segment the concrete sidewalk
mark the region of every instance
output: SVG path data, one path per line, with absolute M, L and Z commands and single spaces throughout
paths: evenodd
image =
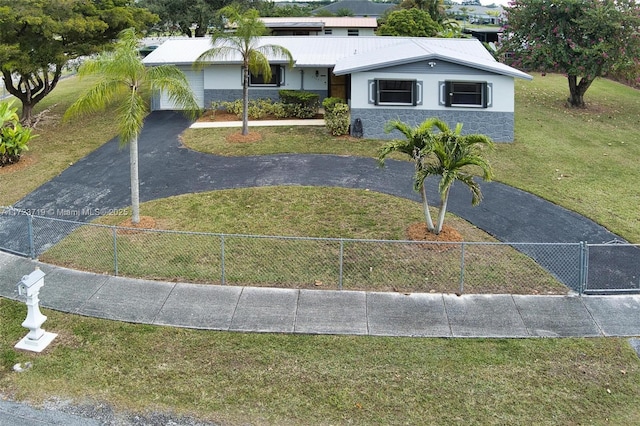
M 18 300 L 16 285 L 22 277 L 38 266 L 47 274 L 41 296 L 41 306 L 65 312 L 127 322 L 227 331 L 415 337 L 482 337 L 494 338 L 640 336 L 640 295 L 608 296 L 556 296 L 415 294 L 346 291 L 283 289 L 190 284 L 150 281 L 86 273 L 48 265 L 0 252 L 0 296 Z

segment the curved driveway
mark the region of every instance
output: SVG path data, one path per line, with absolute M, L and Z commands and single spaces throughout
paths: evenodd
M 378 167 L 375 159 L 329 155 L 305 155 L 291 154 L 245 157 L 223 157 L 196 152 L 182 147 L 178 137 L 191 123 L 178 112 L 159 111 L 151 114 L 147 119 L 139 141 L 141 202 L 186 193 L 245 187 L 285 185 L 326 186 L 367 189 L 418 201 L 420 197 L 412 188 L 413 165 L 407 162 L 389 160 L 385 168 Z M 583 241 L 591 243 L 603 243 L 620 238 L 589 219 L 525 192 L 496 182 L 482 183 L 483 201 L 478 207 L 471 207 L 471 197 L 466 188 L 454 185 L 450 198 L 449 211 L 465 219 L 504 242 L 576 243 Z M 18 202 L 14 207 L 45 212 L 49 215 L 75 220 L 87 221 L 93 218 L 85 215 L 65 217 L 63 211 L 99 210 L 104 212 L 130 205 L 128 149 L 120 150 L 114 138 Z M 620 275 L 637 250 L 623 256 L 605 256 L 598 265 L 598 259 L 589 260 L 596 263 L 594 270 L 609 271 L 602 277 L 620 276 L 623 281 L 635 279 L 633 270 Z M 575 277 L 569 277 L 561 270 L 563 259 L 557 259 L 558 255 L 538 256 L 535 248 L 519 248 L 541 263 L 569 285 L 575 287 Z M 428 181 L 428 191 L 432 199 L 437 198 L 435 181 Z M 578 256 L 572 251 L 567 261 Z

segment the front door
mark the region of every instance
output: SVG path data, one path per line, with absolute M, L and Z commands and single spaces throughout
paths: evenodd
M 331 71 L 329 74 L 329 96 L 344 99 L 342 100 L 348 101 L 349 96 L 349 92 L 348 87 L 350 79 L 350 75 L 345 75 L 335 76 Z

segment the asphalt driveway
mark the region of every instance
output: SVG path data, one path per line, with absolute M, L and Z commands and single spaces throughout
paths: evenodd
M 182 146 L 178 137 L 191 123 L 180 112 L 158 111 L 149 115 L 139 140 L 140 176 L 140 194 L 142 202 L 181 194 L 235 188 L 284 185 L 332 186 L 370 190 L 418 201 L 420 197 L 412 188 L 413 165 L 407 162 L 388 160 L 384 169 L 379 167 L 374 159 L 331 155 L 304 155 L 292 154 L 244 157 L 223 157 L 195 152 Z M 453 185 L 448 210 L 504 242 L 551 243 L 602 243 L 622 239 L 589 219 L 528 193 L 497 182 L 482 183 L 483 201 L 478 207 L 471 207 L 471 194 L 462 185 Z M 103 213 L 128 206 L 130 202 L 128 149 L 119 149 L 118 141 L 114 138 L 18 202 L 15 207 L 43 213 L 48 216 L 81 221 L 93 220 L 95 211 Z M 590 257 L 590 279 L 599 281 L 598 286 L 619 286 L 638 281 L 639 249 L 617 250 L 613 253 L 605 248 L 600 256 Z M 567 260 L 579 257 L 572 249 L 563 253 L 542 253 L 537 246 L 515 246 L 551 271 L 566 284 L 574 288 L 578 279 L 573 272 L 565 272 Z M 437 199 L 436 183 L 428 180 L 428 193 L 432 200 Z M 2 240 L 14 238 L 5 231 L 0 230 Z M 612 278 L 619 282 L 608 283 Z

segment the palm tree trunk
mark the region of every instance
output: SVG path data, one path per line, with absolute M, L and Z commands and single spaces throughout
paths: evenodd
M 440 207 L 438 216 L 437 227 L 434 234 L 438 235 L 442 230 L 443 225 L 447 208 L 448 199 L 449 195 L 449 189 L 447 189 L 442 199 L 442 201 Z
M 131 188 L 132 224 L 138 224 L 140 220 L 139 206 L 140 202 L 139 197 L 139 187 L 138 164 L 138 139 L 136 135 L 129 143 L 130 151 L 130 182 Z
M 434 230 L 434 226 L 431 215 L 427 198 L 426 189 L 426 188 L 423 183 L 422 190 L 422 194 L 423 208 L 427 226 L 427 229 L 431 232 L 435 231 Z
M 242 135 L 246 135 L 249 133 L 248 128 L 248 113 L 249 91 L 249 70 L 248 65 L 244 67 L 243 86 L 243 103 L 242 122 L 243 120 L 242 129 Z

